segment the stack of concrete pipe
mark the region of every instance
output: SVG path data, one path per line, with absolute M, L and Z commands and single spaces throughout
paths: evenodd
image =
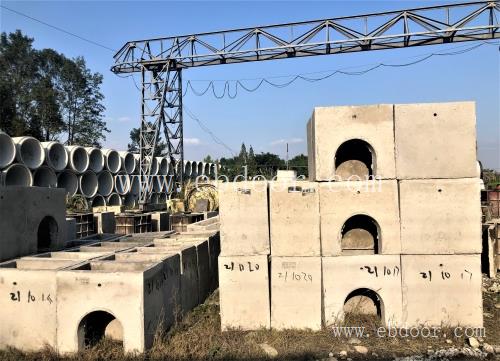
M 126 151 L 118 151 L 111 149 L 100 149 L 92 147 L 84 147 L 76 145 L 66 146 L 56 141 L 41 142 L 31 136 L 11 137 L 0 130 L 0 186 L 28 186 L 64 188 L 69 195 L 79 194 L 85 197 L 92 206 L 123 205 L 133 208 L 137 205 L 140 187 L 139 170 L 140 156 Z M 166 157 L 153 157 L 151 174 L 157 177 L 152 177 L 153 200 L 166 200 L 173 189 L 168 176 L 172 174 L 174 167 Z M 213 178 L 216 164 L 192 161 L 184 161 L 185 178 L 194 178 L 198 176 L 207 176 Z M 180 169 L 178 163 L 174 169 Z

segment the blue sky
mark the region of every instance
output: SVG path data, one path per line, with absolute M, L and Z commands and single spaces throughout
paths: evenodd
M 486 45 L 463 55 L 435 57 L 413 66 L 397 68 L 381 68 L 361 76 L 336 75 L 324 81 L 313 83 L 300 81 L 288 87 L 280 89 L 264 86 L 254 93 L 239 92 L 237 99 L 217 99 L 209 92 L 201 98 L 188 92 L 183 103 L 227 145 L 237 153 L 242 142 L 253 147 L 256 152 L 272 152 L 284 156 L 287 141 L 290 145 L 290 154 L 306 153 L 306 122 L 314 106 L 455 101 L 460 100 L 473 100 L 477 102 L 478 156 L 487 167 L 500 169 L 500 90 L 500 67 L 498 47 Z M 316 19 L 446 3 L 431 1 L 300 1 L 254 2 L 226 1 L 221 2 L 73 1 L 2 1 L 3 5 L 118 50 L 125 42 L 131 40 L 304 20 Z M 1 8 L 0 25 L 2 31 L 10 32 L 19 29 L 35 39 L 34 46 L 38 48 L 53 48 L 69 57 L 84 56 L 90 70 L 104 74 L 102 90 L 105 96 L 105 117 L 112 132 L 107 136 L 106 146 L 124 150 L 128 142 L 130 129 L 138 126 L 140 117 L 140 95 L 131 79 L 122 79 L 109 71 L 113 61 L 113 52 L 87 43 Z M 189 69 L 183 72 L 183 80 L 238 79 L 267 77 L 324 71 L 384 62 L 396 64 L 409 62 L 419 55 L 468 47 L 474 43 L 456 44 L 351 54 Z M 209 153 L 212 157 L 231 156 L 230 152 L 218 144 L 191 119 L 185 115 L 186 158 L 199 160 Z M 195 81 L 193 85 L 201 89 L 207 86 L 205 82 Z

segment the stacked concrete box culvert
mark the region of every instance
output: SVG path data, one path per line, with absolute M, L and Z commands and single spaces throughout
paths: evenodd
M 348 313 L 374 313 L 387 326 L 403 327 L 428 326 L 461 326 L 482 327 L 481 274 L 481 235 L 480 182 L 477 170 L 474 102 L 428 104 L 348 106 L 315 109 L 307 125 L 309 182 L 292 181 L 285 173 L 269 186 L 269 203 L 265 193 L 258 196 L 247 182 L 220 184 L 221 255 L 219 259 L 219 274 L 222 329 L 271 327 L 278 328 L 317 328 L 341 324 Z M 258 273 L 248 267 L 256 262 L 267 267 L 270 254 L 271 272 Z M 257 309 L 242 299 L 265 305 L 270 298 L 270 316 L 267 324 L 267 310 Z M 283 193 L 276 192 L 275 185 L 285 185 Z M 297 280 L 312 280 L 320 282 L 293 283 Z M 300 309 L 306 303 L 309 313 Z
M 109 323 L 115 319 L 119 322 L 123 330 L 123 344 L 125 352 L 143 352 L 152 346 L 155 333 L 160 326 L 169 322 L 168 318 L 173 318 L 166 310 L 172 296 L 168 290 L 176 287 L 173 283 L 179 283 L 179 256 L 171 255 L 168 262 L 156 262 L 152 261 L 140 262 L 133 262 L 113 260 L 92 261 L 57 273 L 58 296 L 67 302 L 58 302 L 58 330 L 57 345 L 58 351 L 64 354 L 80 351 L 84 346 L 85 332 L 95 326 L 95 321 Z M 84 299 L 80 298 L 83 293 L 87 295 Z M 140 312 L 130 312 L 130 310 L 140 310 Z M 170 277 L 164 282 L 167 273 Z M 83 277 L 86 282 L 79 282 Z
M 392 179 L 396 178 L 394 150 L 394 131 L 393 106 L 389 104 L 356 106 L 322 107 L 315 108 L 308 124 L 309 178 L 316 181 L 345 180 L 351 176 L 364 178 L 371 175 L 384 179 Z

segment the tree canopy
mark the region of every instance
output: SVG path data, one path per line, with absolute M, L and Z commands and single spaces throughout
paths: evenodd
M 109 131 L 103 118 L 105 108 L 102 104 L 104 97 L 100 90 L 103 78 L 101 74 L 92 72 L 87 66 L 83 57 L 70 59 L 52 49 L 37 50 L 32 47 L 34 39 L 28 37 L 18 30 L 8 34 L 4 32 L 0 34 L 0 128 L 12 136 L 30 135 L 42 141 L 59 140 L 69 144 L 77 144 L 87 146 L 99 146 L 106 138 L 105 133 Z
M 269 180 L 274 177 L 279 169 L 287 169 L 285 160 L 281 159 L 278 155 L 267 152 L 265 153 L 255 154 L 253 149 L 250 145 L 248 153 L 244 143 L 242 143 L 239 155 L 231 158 L 220 158 L 221 173 L 232 179 L 238 175 L 243 175 L 246 167 L 248 177 L 254 177 L 257 175 L 265 176 Z M 300 154 L 291 159 L 288 164 L 288 168 L 296 171 L 298 176 L 302 175 L 307 176 L 308 174 L 307 163 L 307 155 Z

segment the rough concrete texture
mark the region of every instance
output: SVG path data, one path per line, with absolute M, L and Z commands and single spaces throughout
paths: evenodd
M 271 327 L 277 329 L 289 329 L 293 328 L 304 329 L 320 330 L 322 323 L 322 280 L 321 257 L 277 257 L 273 255 L 271 258 Z
M 481 225 L 480 188 L 479 179 L 438 179 L 434 180 L 408 180 L 400 182 L 401 234 L 402 254 L 447 254 L 460 253 L 467 254 L 481 253 Z
M 373 174 L 384 179 L 392 179 L 396 177 L 394 147 L 394 134 L 393 105 L 387 104 L 379 105 L 355 106 L 321 107 L 315 108 L 307 126 L 308 132 L 308 148 L 309 176 L 311 180 L 321 181 L 332 180 L 337 173 L 335 167 L 336 152 L 343 143 L 353 139 L 357 139 L 367 142 L 371 147 L 373 164 L 372 169 Z
M 441 326 L 441 325 L 479 327 L 483 327 L 481 258 L 480 254 L 476 255 L 401 255 L 403 302 L 403 321 L 406 326 L 428 325 Z
M 353 296 L 366 295 L 379 303 L 381 321 L 386 325 L 396 326 L 401 324 L 402 319 L 401 286 L 401 264 L 399 255 L 360 255 L 356 256 L 334 257 L 322 257 L 323 275 L 323 285 L 324 321 L 327 326 L 338 324 L 344 319 L 344 304 Z
M 212 230 L 214 231 L 219 230 L 220 226 L 220 220 L 218 216 L 214 216 L 216 217 L 211 217 L 198 222 L 193 223 L 187 225 L 187 232 L 196 231 L 208 231 Z
M 45 250 L 55 250 L 63 248 L 66 240 L 65 193 L 63 189 L 35 187 L 13 187 L 0 188 L 0 228 L 2 234 L 0 238 L 0 261 L 36 253 Z
M 476 148 L 476 125 L 475 102 L 451 102 L 449 103 L 410 104 L 399 104 L 395 105 L 396 166 L 398 179 L 429 178 L 458 178 L 477 177 L 476 164 L 477 159 Z
M 0 292 L 3 296 L 0 300 L 0 348 L 14 347 L 24 351 L 31 351 L 38 350 L 46 345 L 55 348 L 57 339 L 56 316 L 57 289 L 56 282 L 56 270 L 76 264 L 75 261 L 46 262 L 37 260 L 15 260 L 0 264 Z
M 167 289 L 172 287 L 172 282 L 179 282 L 178 274 L 179 268 L 178 257 L 177 262 L 177 269 L 172 264 L 172 273 L 165 269 L 165 263 L 151 263 L 108 261 L 90 262 L 56 274 L 58 296 L 57 319 L 58 335 L 57 339 L 58 351 L 62 353 L 71 353 L 82 349 L 85 345 L 85 330 L 97 329 L 99 333 L 104 334 L 107 324 L 115 318 L 120 322 L 123 330 L 123 343 L 125 352 L 142 352 L 152 346 L 154 335 L 164 320 Z M 94 312 L 106 312 L 100 314 Z
M 205 238 L 201 239 L 196 239 L 186 238 L 177 240 L 167 239 L 155 239 L 153 244 L 157 247 L 173 247 L 186 246 L 190 245 L 196 247 L 198 275 L 199 284 L 198 291 L 200 302 L 203 302 L 208 296 L 210 294 L 212 281 L 210 271 L 210 261 L 208 241 Z
M 181 279 L 181 259 L 179 254 L 156 254 L 138 253 L 137 250 L 126 252 L 118 253 L 114 256 L 117 261 L 121 261 L 149 263 L 161 263 L 163 267 L 163 279 L 154 279 L 146 285 L 150 288 L 145 290 L 147 292 L 151 291 L 153 287 L 159 287 L 165 282 L 163 289 L 165 293 L 162 301 L 158 304 L 145 305 L 145 307 L 151 307 L 158 310 L 158 306 L 162 310 L 163 320 L 163 327 L 167 329 L 176 321 L 176 318 L 181 311 Z
M 269 270 L 268 255 L 258 255 L 254 256 L 219 256 L 219 291 L 220 305 L 221 327 L 222 331 L 233 329 L 252 330 L 270 327 L 270 315 L 269 280 L 268 274 Z
M 155 232 L 169 231 L 170 229 L 170 214 L 167 212 L 153 212 L 152 214 L 151 212 L 152 231 Z
M 220 254 L 221 249 L 220 240 L 220 232 L 213 230 L 197 230 L 193 231 L 188 231 L 180 234 L 170 235 L 169 237 L 173 239 L 183 240 L 187 238 L 201 240 L 208 240 L 209 261 L 210 273 L 211 277 L 210 284 L 210 291 L 215 290 L 218 286 L 218 258 Z
M 136 249 L 138 253 L 153 254 L 178 254 L 180 257 L 180 284 L 181 306 L 181 310 L 183 314 L 191 310 L 200 303 L 199 290 L 198 265 L 196 247 L 191 245 L 183 245 L 179 246 L 154 247 L 139 247 Z
M 363 215 L 371 217 L 378 225 L 378 254 L 397 254 L 401 253 L 398 195 L 398 186 L 396 180 L 372 180 L 357 182 L 335 182 L 321 183 L 319 187 L 321 220 L 321 235 L 322 255 L 327 256 L 342 255 L 342 235 L 343 227 L 347 220 L 356 215 Z
M 270 183 L 269 191 L 270 195 L 270 220 L 271 248 L 273 256 L 321 256 L 319 198 L 318 183 L 302 181 L 278 181 Z
M 219 197 L 219 206 L 221 225 L 221 253 L 224 255 L 242 255 L 269 254 L 270 250 L 269 239 L 268 204 L 267 182 L 261 181 L 257 182 L 242 182 L 218 183 Z
M 114 212 L 102 212 L 98 213 L 94 213 L 94 222 L 96 226 L 96 229 L 98 234 L 107 233 L 115 233 L 116 229 L 116 223 L 115 216 Z

